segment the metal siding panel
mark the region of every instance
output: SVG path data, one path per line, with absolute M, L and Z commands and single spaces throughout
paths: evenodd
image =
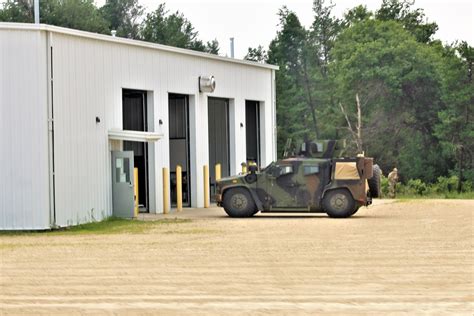
M 44 229 L 49 228 L 49 205 L 47 123 L 46 86 L 46 39 L 45 34 L 32 31 L 12 31 L 0 30 L 0 146 L 1 150 L 0 165 L 7 167 L 3 174 L 4 178 L 9 180 L 2 182 L 0 193 L 0 229 Z
M 107 181 L 104 177 L 110 176 L 109 163 L 107 132 L 104 115 L 99 125 L 95 121 L 95 116 L 101 116 L 101 109 L 104 101 L 99 81 L 101 71 L 102 55 L 97 53 L 95 43 L 81 39 L 71 39 L 66 37 L 56 36 L 54 42 L 55 88 L 55 152 L 56 168 L 55 172 L 57 189 L 56 202 L 57 226 L 64 226 L 75 225 L 91 221 L 103 219 L 111 214 L 110 199 L 111 192 L 107 186 Z

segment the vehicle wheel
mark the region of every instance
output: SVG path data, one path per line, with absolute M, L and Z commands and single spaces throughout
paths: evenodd
M 323 199 L 323 207 L 329 216 L 333 218 L 344 218 L 349 217 L 354 214 L 355 206 L 355 202 L 350 192 L 344 189 L 340 189 L 334 190 L 328 192 Z
M 360 206 L 356 206 L 353 211 L 351 215 L 353 215 L 357 213 L 360 208 Z
M 246 217 L 250 217 L 258 212 L 257 208 L 248 190 L 241 188 L 234 188 L 224 193 L 223 206 L 227 214 L 231 217 L 237 217 L 241 218 Z
M 251 184 L 257 181 L 257 175 L 255 174 L 247 174 L 245 177 L 246 182 L 250 184 Z
M 381 196 L 381 171 L 380 167 L 376 164 L 374 165 L 373 166 L 373 177 L 369 179 L 368 180 L 369 190 L 371 197 L 376 198 L 382 197 Z

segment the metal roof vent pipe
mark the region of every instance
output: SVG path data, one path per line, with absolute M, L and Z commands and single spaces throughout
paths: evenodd
M 230 52 L 231 58 L 234 58 L 234 39 L 232 36 L 230 39 Z
M 116 35 L 117 31 L 115 30 L 111 30 L 111 33 L 112 37 L 116 37 Z
M 40 13 L 39 0 L 34 0 L 34 18 L 35 24 L 39 24 L 40 22 Z
M 214 76 L 209 75 L 207 76 L 200 76 L 199 79 L 199 92 L 203 93 L 210 93 L 214 92 L 216 86 L 216 82 Z

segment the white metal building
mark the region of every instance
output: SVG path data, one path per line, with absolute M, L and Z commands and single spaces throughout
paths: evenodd
M 212 190 L 213 164 L 221 163 L 224 176 L 238 173 L 242 162 L 250 160 L 266 165 L 276 158 L 275 101 L 275 66 L 255 63 L 160 45 L 44 25 L 0 23 L 0 164 L 3 168 L 0 195 L 0 229 L 43 229 L 73 225 L 102 219 L 112 215 L 115 202 L 113 190 L 114 181 L 129 181 L 129 171 L 124 173 L 123 162 L 112 163 L 113 153 L 132 152 L 133 165 L 139 168 L 140 203 L 143 211 L 161 213 L 163 209 L 162 168 L 170 168 L 171 185 L 176 164 L 183 165 L 184 201 L 188 206 L 200 207 L 204 206 L 203 177 L 203 165 L 210 165 Z M 217 85 L 212 93 L 200 92 L 198 81 L 201 76 L 214 76 Z M 171 190 L 169 198 L 173 202 L 174 196 Z

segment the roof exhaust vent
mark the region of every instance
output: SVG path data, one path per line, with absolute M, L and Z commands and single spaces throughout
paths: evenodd
M 216 85 L 215 79 L 214 76 L 210 75 L 206 76 L 200 76 L 199 79 L 199 92 L 203 93 L 210 93 L 214 92 Z
M 230 52 L 231 58 L 234 58 L 234 37 L 231 37 L 230 40 Z
M 115 30 L 111 30 L 111 33 L 112 37 L 116 37 L 116 35 L 117 31 Z

